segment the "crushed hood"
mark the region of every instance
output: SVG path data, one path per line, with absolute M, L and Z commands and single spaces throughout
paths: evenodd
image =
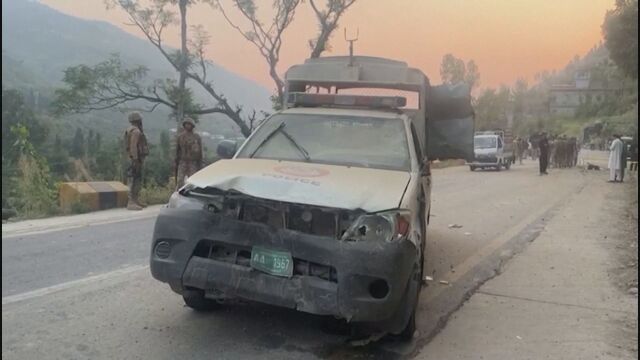
M 212 187 L 225 191 L 234 190 L 253 197 L 279 201 L 353 210 L 360 209 L 369 212 L 384 210 L 398 207 L 410 178 L 409 172 L 364 168 L 258 159 L 231 159 L 218 161 L 201 170 L 188 179 L 188 183 L 200 188 Z

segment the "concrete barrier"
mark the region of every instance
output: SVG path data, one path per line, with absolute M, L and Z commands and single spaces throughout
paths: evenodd
M 106 182 L 72 182 L 62 183 L 59 188 L 59 198 L 60 206 L 63 211 L 70 211 L 73 205 L 78 203 L 84 206 L 88 211 L 95 211 L 127 206 L 128 196 L 128 188 L 123 183 L 114 181 Z

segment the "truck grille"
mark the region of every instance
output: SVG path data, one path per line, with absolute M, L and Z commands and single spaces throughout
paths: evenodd
M 335 209 L 328 209 L 317 207 L 275 202 L 250 198 L 229 200 L 235 204 L 225 204 L 225 208 L 230 206 L 238 210 L 232 215 L 237 216 L 238 220 L 265 224 L 277 229 L 285 229 L 298 231 L 303 233 L 329 237 L 340 238 L 359 214 L 355 212 Z
M 246 267 L 250 267 L 251 251 L 251 247 L 245 247 L 204 239 L 199 242 L 192 256 L 210 259 Z M 335 268 L 331 266 L 316 263 L 293 257 L 294 267 L 293 274 L 300 276 L 310 276 L 319 278 L 330 282 L 337 283 L 337 273 Z

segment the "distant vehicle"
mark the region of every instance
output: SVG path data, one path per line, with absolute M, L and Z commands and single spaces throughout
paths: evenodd
M 514 149 L 513 138 L 509 130 L 494 130 L 486 131 L 476 132 L 474 138 L 474 161 L 467 164 L 472 172 L 478 168 L 482 169 L 487 168 L 494 168 L 499 171 L 503 168 L 508 170 L 515 161 L 515 153 Z
M 423 274 L 426 228 L 429 219 L 431 184 L 430 159 L 472 159 L 474 123 L 468 86 L 431 86 L 423 72 L 398 61 L 368 57 L 323 57 L 290 68 L 285 77 L 285 108 L 266 119 L 238 149 L 235 142 L 226 139 L 218 144 L 218 154 L 222 159 L 194 174 L 180 190 L 172 195 L 167 208 L 162 209 L 157 219 L 152 241 L 150 266 L 153 277 L 170 285 L 171 289 L 181 295 L 188 306 L 196 310 L 216 309 L 224 299 L 241 298 L 320 315 L 329 315 L 344 319 L 369 331 L 396 334 L 405 339 L 413 337 Z M 391 89 L 417 93 L 421 101 L 417 109 L 405 109 L 406 98 L 397 96 L 372 96 L 307 92 L 318 87 L 340 89 Z
M 633 155 L 633 148 L 632 150 L 633 142 L 633 137 L 627 136 L 622 136 L 621 139 L 626 147 L 627 153 L 627 160 L 628 162 L 636 160 L 632 159 Z

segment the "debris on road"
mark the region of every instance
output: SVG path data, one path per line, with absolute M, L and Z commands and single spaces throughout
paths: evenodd
M 517 336 L 515 337 L 519 340 L 520 340 L 524 339 L 520 336 Z
M 430 276 L 425 276 L 423 280 L 426 281 L 433 281 L 433 278 Z
M 465 232 L 464 234 L 465 236 L 469 236 L 473 234 L 469 232 Z
M 464 226 L 457 224 L 449 224 L 448 227 L 448 228 L 452 229 L 450 228 L 461 228 Z
M 444 280 L 440 280 L 439 283 L 445 285 L 449 285 L 449 282 Z
M 628 290 L 628 293 L 632 295 L 637 295 L 638 293 L 638 289 L 637 287 L 633 287 Z

